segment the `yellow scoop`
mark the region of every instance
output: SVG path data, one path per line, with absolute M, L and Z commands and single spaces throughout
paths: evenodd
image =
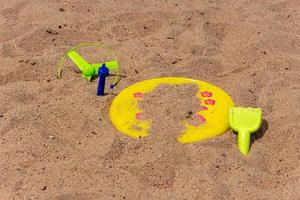
M 241 153 L 246 156 L 249 152 L 250 146 L 250 137 L 251 133 L 255 132 L 260 128 L 262 120 L 262 110 L 259 108 L 251 108 L 235 107 L 231 107 L 229 113 L 229 125 L 234 131 L 238 132 L 238 146 L 240 150 Z

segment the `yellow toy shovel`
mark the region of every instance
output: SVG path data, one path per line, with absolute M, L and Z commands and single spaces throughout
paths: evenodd
M 231 107 L 229 113 L 229 125 L 234 131 L 238 132 L 238 147 L 243 155 L 247 156 L 250 148 L 250 137 L 251 133 L 255 132 L 260 128 L 262 120 L 262 110 L 259 108 L 251 108 L 235 107 Z

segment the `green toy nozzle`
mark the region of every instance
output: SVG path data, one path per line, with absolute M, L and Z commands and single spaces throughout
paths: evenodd
M 234 108 L 230 108 L 229 115 L 229 124 L 232 129 L 237 132 L 238 132 L 238 147 L 243 155 L 247 156 L 249 152 L 250 148 L 250 139 L 251 133 L 255 132 L 260 128 L 262 120 L 262 110 L 259 108 L 250 108 L 236 107 L 232 107 Z

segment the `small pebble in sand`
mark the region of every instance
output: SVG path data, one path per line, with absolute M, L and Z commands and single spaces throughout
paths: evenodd
M 0 114 L 0 118 L 4 116 L 3 114 Z
M 55 139 L 55 136 L 51 135 L 49 135 L 49 139 Z
M 191 111 L 189 111 L 186 117 L 186 118 L 190 118 L 193 114 L 193 112 Z
M 43 186 L 42 188 L 41 186 L 41 190 L 46 190 L 47 186 Z
M 97 132 L 93 131 L 92 130 L 91 134 L 96 135 L 97 135 Z
M 175 39 L 175 37 L 168 36 L 167 39 Z
M 54 35 L 58 35 L 58 32 L 54 30 L 50 29 L 48 29 L 45 31 L 49 34 Z

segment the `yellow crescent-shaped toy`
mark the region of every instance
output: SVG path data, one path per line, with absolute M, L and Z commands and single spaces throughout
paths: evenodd
M 179 142 L 184 143 L 190 143 L 223 134 L 229 127 L 229 109 L 235 105 L 228 94 L 219 88 L 209 83 L 194 79 L 174 77 L 167 77 L 165 78 L 159 78 L 142 81 L 132 85 L 122 91 L 113 101 L 110 110 L 110 117 L 113 124 L 119 131 L 131 137 L 136 138 L 146 137 L 148 135 L 148 131 L 151 126 L 151 121 L 143 120 L 139 117 L 143 111 L 138 107 L 138 102 L 143 100 L 143 95 L 152 91 L 159 85 L 164 84 L 174 85 L 187 84 L 196 84 L 199 88 L 197 96 L 201 101 L 199 104 L 199 110 L 197 114 L 203 123 L 198 126 L 194 126 L 185 121 L 182 122 L 185 127 L 178 139 Z

